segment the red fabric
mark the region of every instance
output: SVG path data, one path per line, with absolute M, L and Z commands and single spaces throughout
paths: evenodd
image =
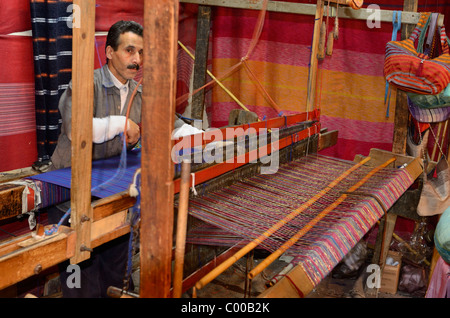
M 390 151 L 392 150 L 392 143 L 387 142 L 383 143 L 368 142 L 358 141 L 339 138 L 339 143 L 332 147 L 327 148 L 321 151 L 321 154 L 337 158 L 348 160 L 354 160 L 356 154 L 368 153 L 368 150 L 375 148 Z
M 339 18 L 339 39 L 334 41 L 333 56 L 320 61 L 317 87 L 318 97 L 318 104 L 323 112 L 321 117 L 327 117 L 324 127 L 339 131 L 338 142 L 336 146 L 323 152 L 329 155 L 352 160 L 356 154 L 368 155 L 371 148 L 378 148 L 392 151 L 395 105 L 395 96 L 392 96 L 388 118 L 384 117 L 387 110 L 384 104 L 385 82 L 383 70 L 386 43 L 391 40 L 393 26 L 391 22 L 382 22 L 380 28 L 370 28 L 365 20 Z M 314 20 L 314 16 L 282 13 L 267 12 L 259 42 L 249 61 L 265 61 L 265 70 L 258 63 L 253 63 L 255 68 L 260 67 L 260 79 L 284 112 L 304 107 L 306 98 L 298 87 L 305 87 L 309 69 L 309 62 Z M 259 11 L 216 7 L 213 12 L 214 25 L 220 25 L 220 28 L 213 28 L 212 51 L 214 74 L 218 76 L 245 54 L 254 31 Z M 257 94 L 250 85 L 246 85 L 247 78 L 245 72 L 237 72 L 232 76 L 227 78 L 227 86 L 247 107 L 259 115 L 271 117 L 276 116 L 264 102 L 262 98 L 249 98 Z M 210 110 L 212 125 L 216 127 L 227 124 L 229 110 L 240 107 L 235 103 L 230 101 L 217 89 L 213 96 L 213 103 Z M 445 15 L 444 23 L 448 29 L 450 22 L 450 3 L 445 0 L 437 0 L 432 2 L 420 0 L 417 11 L 439 12 Z M 363 4 L 364 8 L 376 4 L 381 10 L 403 11 L 403 0 L 379 0 Z M 333 29 L 334 18 L 329 18 L 329 31 Z M 292 66 L 300 76 L 291 72 L 285 66 Z M 314 1 L 290 1 L 314 5 Z M 288 95 L 294 96 L 289 101 Z
M 32 41 L 31 37 L 17 36 L 10 36 L 0 35 L 0 83 L 34 83 L 34 75 L 33 54 Z
M 133 20 L 143 25 L 143 19 L 144 1 L 142 0 L 129 1 L 117 0 L 96 0 L 96 31 L 102 31 L 107 32 L 111 26 L 111 25 L 120 20 Z
M 0 136 L 0 150 L 3 155 L 0 164 L 0 172 L 14 170 L 29 167 L 33 164 L 37 157 L 36 138 L 36 131 L 27 133 L 4 136 Z
M 105 45 L 106 41 L 106 36 L 96 36 L 95 39 L 95 45 L 94 50 L 95 48 L 94 57 L 94 69 L 100 68 L 102 66 L 106 63 Z
M 30 0 L 0 0 L 0 35 L 5 35 L 10 33 L 31 30 Z
M 26 118 L 35 118 L 34 103 L 34 74 L 32 40 L 31 37 L 15 36 L 0 36 L 0 74 L 0 84 L 12 84 L 13 87 L 21 87 L 25 84 L 32 89 L 15 91 L 18 95 L 16 101 L 3 95 L 0 98 L 0 142 L 0 153 L 4 154 L 0 163 L 0 171 L 6 171 L 18 169 L 31 166 L 37 158 L 36 133 L 34 121 L 25 121 Z M 14 108 L 16 113 L 23 113 L 21 119 L 23 122 L 18 123 L 10 120 L 8 114 L 8 110 Z M 16 124 L 15 134 L 6 128 Z

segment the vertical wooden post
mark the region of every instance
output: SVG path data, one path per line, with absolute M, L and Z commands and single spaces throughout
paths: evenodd
M 75 255 L 70 260 L 72 264 L 78 263 L 90 257 L 91 231 L 92 210 L 91 203 L 92 135 L 93 100 L 94 90 L 93 80 L 94 58 L 95 14 L 95 1 L 89 0 L 73 0 L 74 10 L 79 10 L 79 14 L 74 14 L 75 18 L 80 17 L 80 21 L 74 21 L 73 25 L 78 25 L 73 30 L 72 77 L 72 154 L 71 203 L 71 227 L 77 232 Z
M 395 111 L 393 143 L 392 152 L 398 154 L 406 154 L 406 146 L 407 134 L 409 118 L 409 112 L 407 104 L 407 96 L 405 92 L 401 90 L 397 90 Z M 417 12 L 418 6 L 418 0 L 404 0 L 403 11 Z M 411 33 L 414 29 L 415 25 L 406 24 L 402 24 L 402 28 L 401 37 L 402 40 L 408 38 Z
M 173 298 L 179 298 L 182 296 L 182 292 L 184 265 L 185 248 L 188 216 L 188 209 L 190 185 L 191 173 L 191 163 L 183 161 L 181 169 L 181 179 L 179 201 L 177 223 L 175 256 L 173 282 Z
M 174 191 L 173 186 L 174 164 L 171 159 L 171 151 L 172 145 L 171 134 L 174 126 L 176 94 L 176 61 L 178 33 L 178 18 L 179 2 L 175 0 L 144 0 L 144 57 L 142 121 L 141 195 L 140 262 L 140 297 L 170 298 L 172 246 L 173 238 L 173 197 Z
M 312 51 L 310 63 L 310 68 L 307 85 L 307 92 L 306 111 L 310 111 L 314 108 L 315 104 L 316 90 L 317 72 L 318 66 L 318 51 L 320 36 L 320 31 L 322 23 L 323 14 L 324 8 L 324 0 L 317 0 L 315 19 L 314 26 L 312 47 L 311 49 Z
M 210 28 L 211 12 L 211 7 L 200 5 L 198 9 L 197 26 L 197 32 L 196 45 L 194 69 L 193 89 L 195 90 L 205 84 L 206 80 L 209 40 Z M 191 116 L 195 119 L 203 119 L 204 103 L 204 95 L 205 97 L 204 89 L 193 96 L 192 105 L 192 111 Z M 203 127 L 196 127 L 200 129 Z

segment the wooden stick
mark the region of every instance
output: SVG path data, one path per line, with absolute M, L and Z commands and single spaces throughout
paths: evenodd
M 396 90 L 396 100 L 394 122 L 394 130 L 392 152 L 398 154 L 406 154 L 406 143 L 408 130 L 409 116 L 409 112 L 407 100 L 407 96 L 405 92 L 401 90 Z M 418 0 L 403 0 L 403 7 L 402 20 L 405 12 L 417 12 L 418 6 Z M 401 40 L 407 39 L 414 29 L 416 25 L 410 25 L 402 22 L 401 31 Z M 392 13 L 390 16 L 392 17 Z
M 341 203 L 347 198 L 347 194 L 343 194 L 334 202 L 330 205 L 304 227 L 299 231 L 290 239 L 286 242 L 277 250 L 270 255 L 255 267 L 248 275 L 251 280 L 274 261 L 290 247 L 293 245 L 331 211 L 337 207 Z M 387 161 L 383 164 L 373 169 L 362 179 L 357 183 L 350 188 L 347 192 L 352 192 L 359 188 L 363 184 L 374 174 L 380 170 L 384 168 L 390 164 L 395 161 L 395 157 Z
M 443 154 L 443 151 L 442 151 L 445 139 L 446 139 L 448 123 L 448 120 L 445 121 L 445 122 L 443 131 L 440 144 L 440 150 L 439 155 L 436 161 L 437 163 L 440 160 Z
M 331 31 L 328 36 L 327 44 L 326 49 L 326 55 L 328 56 L 332 56 L 334 41 L 334 31 Z
M 210 6 L 198 5 L 197 23 L 196 46 L 195 53 L 196 57 L 194 65 L 193 76 L 193 90 L 195 90 L 199 87 L 203 86 L 206 82 L 207 64 L 208 59 L 209 39 L 211 20 L 211 14 L 212 8 Z M 202 91 L 192 96 L 191 118 L 203 120 L 205 92 Z
M 279 229 L 305 210 L 323 196 L 351 173 L 362 165 L 370 160 L 370 157 L 367 157 L 346 171 L 333 181 L 317 194 L 297 209 L 292 212 L 283 219 L 279 221 L 269 229 L 244 247 L 227 260 L 213 270 L 196 283 L 196 288 L 200 289 L 218 276 L 233 264 L 253 249 Z
M 91 221 L 83 221 L 92 219 L 91 194 L 92 128 L 94 87 L 93 83 L 95 22 L 95 1 L 75 0 L 74 5 L 80 7 L 80 28 L 73 28 L 72 85 L 72 125 L 71 190 L 71 227 L 77 232 L 75 256 L 70 260 L 73 265 L 90 258 L 91 243 L 90 232 Z
M 207 69 L 206 71 L 209 76 L 229 95 L 240 107 L 247 111 L 249 111 L 249 110 L 233 93 L 228 89 Z M 186 47 L 182 42 L 178 41 L 178 43 L 187 54 L 195 61 L 195 57 Z
M 438 125 L 438 130 L 436 136 L 437 136 L 434 141 L 434 144 L 431 159 L 433 161 L 435 161 L 435 157 L 436 151 L 440 138 L 441 131 L 442 127 L 442 122 L 439 122 Z M 424 145 L 425 148 L 428 145 Z M 430 129 L 433 129 L 431 126 Z
M 306 111 L 310 111 L 310 110 L 315 108 L 316 89 L 316 85 L 318 64 L 318 53 L 320 37 L 320 31 L 322 23 L 324 4 L 324 0 L 318 0 L 317 2 L 316 9 L 314 26 L 312 47 L 311 49 L 312 51 L 310 61 L 310 71 L 308 76 L 307 89 Z
M 174 127 L 176 92 L 177 49 L 179 2 L 175 0 L 144 0 L 144 65 L 142 99 L 142 126 L 141 181 L 141 217 L 140 262 L 141 266 L 140 275 L 140 298 L 170 298 L 170 293 L 172 266 L 173 230 L 173 179 L 174 171 L 171 156 L 172 141 L 171 136 Z
M 181 181 L 178 212 L 176 237 L 175 260 L 173 282 L 173 298 L 180 298 L 182 293 L 182 286 L 184 262 L 185 248 L 187 226 L 188 208 L 190 184 L 189 183 L 191 178 L 190 173 L 191 170 L 189 161 L 183 161 L 181 167 Z
M 321 26 L 320 31 L 320 35 L 318 47 L 318 52 L 317 57 L 319 60 L 323 60 L 325 57 L 326 36 L 326 25 L 324 21 L 323 20 Z

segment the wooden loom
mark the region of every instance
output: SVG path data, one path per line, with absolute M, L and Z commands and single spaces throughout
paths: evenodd
M 173 118 L 174 110 L 167 107 L 154 107 L 153 105 L 174 105 L 174 101 L 173 82 L 175 77 L 176 27 L 178 7 L 177 1 L 145 1 L 145 27 L 155 32 L 147 32 L 145 42 L 158 44 L 161 54 L 150 54 L 144 61 L 154 68 L 154 74 L 144 74 L 144 83 L 153 87 L 153 93 L 144 89 L 143 101 L 151 107 L 144 107 L 143 124 L 154 122 L 148 125 L 149 132 L 143 133 L 142 177 L 142 210 L 148 211 L 142 219 L 141 226 L 149 231 L 141 231 L 141 297 L 168 297 L 170 293 L 170 285 L 172 250 L 172 227 L 173 193 L 177 192 L 177 186 L 181 181 L 173 180 L 171 160 L 167 145 L 171 145 L 170 134 L 173 127 L 168 118 Z M 70 258 L 73 263 L 77 263 L 89 257 L 90 250 L 129 231 L 129 225 L 123 218 L 127 209 L 134 204 L 135 199 L 124 193 L 92 203 L 90 197 L 90 179 L 84 177 L 90 174 L 89 166 L 90 148 L 84 146 L 91 143 L 91 136 L 84 133 L 91 130 L 83 125 L 90 122 L 87 111 L 74 113 L 73 138 L 75 144 L 73 158 L 72 214 L 75 221 L 73 228 L 62 228 L 58 235 L 44 241 L 27 241 L 30 237 L 25 237 L 3 244 L 0 248 L 0 268 L 3 273 L 10 273 L 12 268 L 23 268 L 23 270 L 1 279 L 0 289 L 39 272 L 43 269 Z M 81 42 L 73 48 L 84 47 L 80 55 L 74 54 L 75 65 L 73 74 L 74 86 L 84 93 L 74 97 L 74 103 L 89 104 L 92 99 L 90 86 L 85 74 L 90 74 L 88 70 L 92 69 L 93 61 L 88 53 L 93 42 L 93 7 L 85 1 L 78 1 L 82 11 L 81 17 L 90 17 L 81 24 L 82 28 L 74 31 L 74 43 Z M 319 127 L 314 134 L 308 133 L 312 137 L 299 153 L 304 153 L 307 144 L 313 152 L 320 149 Z M 311 85 L 309 104 L 313 106 L 315 88 Z M 323 10 L 323 1 L 318 1 L 317 11 Z M 149 171 L 151 165 L 154 169 L 156 162 L 158 174 Z M 163 25 L 167 30 L 158 30 L 157 25 Z M 171 238 L 156 241 L 154 237 Z M 286 285 L 281 280 L 277 287 Z M 145 271 L 149 268 L 155 269 L 151 271 Z M 154 186 L 161 183 L 165 186 Z M 171 66 L 168 73 L 167 65 Z M 315 42 L 314 48 L 319 44 Z M 149 120 L 157 118 L 162 120 Z M 157 145 L 153 144 L 156 139 Z

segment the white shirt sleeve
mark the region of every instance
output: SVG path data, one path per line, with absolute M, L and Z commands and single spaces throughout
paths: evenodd
M 102 118 L 93 118 L 93 143 L 102 143 L 109 140 L 113 139 L 117 135 L 124 132 L 126 116 L 110 116 Z
M 203 133 L 203 130 L 198 129 L 195 127 L 191 125 L 184 123 L 182 126 L 177 128 L 173 130 L 172 135 L 172 139 L 177 139 L 182 137 L 199 133 Z

